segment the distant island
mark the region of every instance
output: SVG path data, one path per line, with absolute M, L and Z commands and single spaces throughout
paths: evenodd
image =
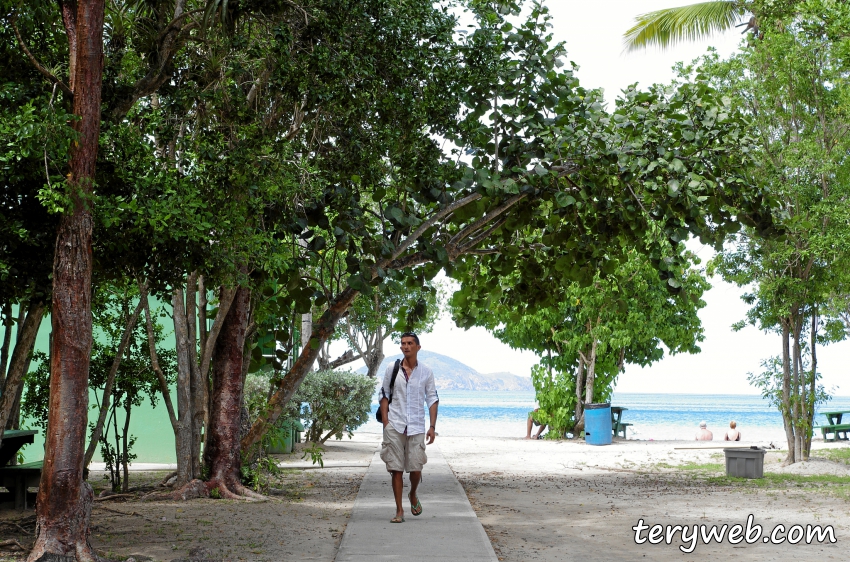
M 534 387 L 530 379 L 506 372 L 482 374 L 465 364 L 450 357 L 437 353 L 423 350 L 418 354 L 418 358 L 433 370 L 438 391 L 459 390 L 484 391 L 533 391 Z M 399 354 L 391 357 L 386 357 L 378 371 L 378 385 L 387 367 L 403 356 Z M 365 373 L 367 368 L 363 367 L 358 372 Z

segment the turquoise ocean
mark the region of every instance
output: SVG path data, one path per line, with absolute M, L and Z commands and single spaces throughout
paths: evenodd
M 622 420 L 633 424 L 628 431 L 628 439 L 655 440 L 692 440 L 700 422 L 705 420 L 717 439 L 722 439 L 730 420 L 735 420 L 746 441 L 784 443 L 784 432 L 780 415 L 767 401 L 756 395 L 742 395 L 644 394 L 615 392 L 611 404 L 627 408 Z M 525 437 L 527 415 L 536 405 L 534 391 L 518 392 L 440 391 L 438 434 L 446 436 L 477 436 L 484 435 L 507 438 Z M 131 420 L 131 434 L 138 438 L 134 449 L 137 463 L 175 463 L 174 438 L 165 409 L 160 403 L 156 409 L 147 403 L 134 410 Z M 850 396 L 839 396 L 821 406 L 819 411 L 850 411 Z M 24 452 L 27 462 L 43 458 L 43 437 L 38 435 L 34 444 L 26 447 Z M 368 422 L 357 431 L 380 434 L 381 425 L 373 419 L 378 400 L 373 400 L 372 413 Z M 93 409 L 89 416 L 92 422 L 96 413 Z M 123 416 L 119 416 L 118 424 L 123 424 Z M 819 424 L 824 417 L 818 414 Z
M 700 422 L 706 421 L 716 440 L 722 440 L 731 420 L 735 420 L 746 441 L 773 441 L 778 445 L 784 444 L 784 432 L 780 413 L 759 395 L 722 395 L 615 393 L 611 401 L 612 405 L 626 408 L 621 421 L 633 423 L 628 432 L 628 439 L 657 440 L 693 440 Z M 534 392 L 497 392 L 447 391 L 439 393 L 440 400 L 437 430 L 440 435 L 453 436 L 472 436 L 525 437 L 527 415 L 536 405 Z M 850 396 L 837 396 L 821 406 L 816 417 L 816 424 L 825 421 L 820 411 L 850 411 Z M 382 429 L 373 416 L 359 431 L 379 433 Z M 377 401 L 372 402 L 373 415 L 377 408 Z

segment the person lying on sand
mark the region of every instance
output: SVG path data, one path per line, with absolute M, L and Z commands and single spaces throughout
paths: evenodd
M 538 411 L 538 407 L 536 409 L 529 413 L 527 424 L 527 435 L 524 439 L 532 439 L 531 432 L 532 432 L 532 426 L 541 426 L 537 433 L 533 438 L 534 439 L 539 439 L 541 434 L 547 428 L 546 424 L 541 425 L 533 419 L 533 413 Z
M 707 423 L 703 420 L 699 425 L 700 429 L 696 434 L 696 441 L 709 441 L 713 440 L 713 435 L 711 431 L 707 429 Z
M 730 430 L 726 432 L 724 440 L 729 441 L 741 441 L 741 433 L 736 428 L 736 422 L 731 420 L 730 425 Z

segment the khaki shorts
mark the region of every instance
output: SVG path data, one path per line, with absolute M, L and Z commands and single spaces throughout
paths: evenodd
M 380 457 L 386 464 L 388 471 L 396 471 L 413 472 L 420 471 L 427 462 L 425 439 L 425 433 L 414 435 L 405 435 L 398 432 L 389 424 L 384 428 Z

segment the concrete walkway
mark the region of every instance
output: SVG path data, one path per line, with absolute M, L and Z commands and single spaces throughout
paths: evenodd
M 362 482 L 336 558 L 336 562 L 366 562 L 400 560 L 498 562 L 489 540 L 460 485 L 436 445 L 427 446 L 428 461 L 423 470 L 423 482 L 419 485 L 418 493 L 424 512 L 416 518 L 412 515 L 407 497 L 409 482 L 406 474 L 404 495 L 405 523 L 393 525 L 389 522 L 395 512 L 390 476 L 377 451 Z

